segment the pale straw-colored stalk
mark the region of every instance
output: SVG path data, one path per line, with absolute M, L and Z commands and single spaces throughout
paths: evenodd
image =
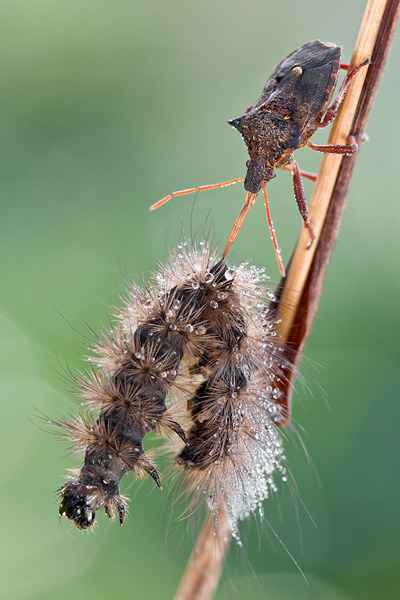
M 311 248 L 307 249 L 309 234 L 305 227 L 301 231 L 286 274 L 277 291 L 279 302 L 277 306 L 277 317 L 281 320 L 279 334 L 282 343 L 290 346 L 293 369 L 286 371 L 287 382 L 283 385 L 282 392 L 289 410 L 296 369 L 302 355 L 318 306 L 324 278 L 339 230 L 356 156 L 325 155 L 323 160 L 309 205 L 309 212 L 316 238 Z M 350 134 L 359 134 L 363 133 L 391 44 L 400 10 L 400 0 L 368 0 L 350 66 L 357 66 L 370 57 L 373 63 L 366 69 L 362 69 L 352 81 L 331 130 L 328 144 L 346 144 Z M 230 538 L 229 526 L 225 510 L 221 506 L 217 524 L 212 513 L 206 521 L 181 582 L 175 600 L 211 600 L 218 584 Z

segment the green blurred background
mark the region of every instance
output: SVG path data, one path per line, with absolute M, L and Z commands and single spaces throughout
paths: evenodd
M 211 225 L 216 242 L 224 243 L 245 198 L 242 185 L 174 200 L 154 214 L 147 207 L 173 190 L 244 176 L 247 153 L 240 136 L 225 123 L 254 102 L 276 63 L 298 46 L 317 37 L 344 46 L 343 60 L 349 60 L 364 9 L 365 1 L 289 0 L 283 4 L 275 1 L 83 0 L 0 0 L 0 65 L 1 331 L 1 523 L 0 598 L 35 599 L 172 598 L 193 545 L 192 529 L 178 520 L 179 507 L 172 508 L 168 477 L 161 495 L 150 480 L 140 484 L 127 477 L 122 490 L 131 496 L 130 513 L 122 530 L 101 515 L 95 533 L 78 533 L 66 520 L 59 524 L 56 494 L 67 468 L 79 465 L 63 444 L 37 427 L 36 410 L 57 419 L 75 408 L 61 375 L 63 368 L 82 369 L 86 340 L 79 334 L 106 321 L 124 285 L 124 274 L 146 278 L 178 240 L 181 229 L 201 233 Z M 308 577 L 308 588 L 292 560 L 266 524 L 243 523 L 244 550 L 232 545 L 217 598 L 311 599 L 344 600 L 400 597 L 399 556 L 399 351 L 398 148 L 400 83 L 399 42 L 396 38 L 368 126 L 370 141 L 360 152 L 339 242 L 335 251 L 302 370 L 308 388 L 298 383 L 293 415 L 310 455 L 310 462 L 289 430 L 286 454 L 299 490 L 298 514 L 287 486 L 265 504 L 267 519 Z M 231 253 L 235 263 L 251 258 L 259 266 L 266 266 L 276 283 L 279 275 L 267 229 L 263 201 L 256 203 Z M 290 175 L 282 171 L 267 189 L 285 261 L 289 256 L 301 224 L 293 196 Z M 316 171 L 321 157 L 305 148 L 296 155 L 302 168 Z M 317 134 L 321 144 L 326 138 L 326 131 Z M 309 197 L 313 186 L 305 184 Z

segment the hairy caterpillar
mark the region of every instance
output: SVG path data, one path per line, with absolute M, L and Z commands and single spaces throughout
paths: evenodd
M 58 423 L 74 449 L 85 451 L 84 464 L 78 473 L 61 488 L 60 515 L 66 515 L 81 530 L 94 525 L 96 511 L 104 508 L 110 519 L 116 511 L 121 525 L 125 515 L 126 500 L 119 492 L 119 483 L 125 472 L 148 473 L 161 488 L 158 473 L 143 450 L 142 439 L 150 430 L 171 431 L 178 435 L 183 445 L 176 457 L 194 508 L 203 498 L 216 513 L 220 502 L 225 502 L 233 535 L 238 536 L 237 522 L 256 510 L 262 511 L 262 502 L 275 487 L 273 475 L 276 470 L 285 478 L 283 447 L 277 424 L 283 417 L 276 384 L 280 376 L 281 351 L 275 339 L 274 322 L 265 303 L 264 272 L 245 264 L 230 269 L 224 260 L 217 260 L 208 243 L 203 243 L 198 250 L 183 243 L 156 275 L 153 283 L 142 289 L 133 283 L 113 329 L 102 337 L 98 336 L 93 350 L 98 357 L 89 373 L 77 379 L 80 399 L 87 407 L 83 413 Z M 167 395 L 187 410 L 189 423 L 186 433 L 166 403 Z

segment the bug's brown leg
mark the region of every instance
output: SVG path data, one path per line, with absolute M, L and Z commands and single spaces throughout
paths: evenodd
M 235 222 L 234 226 L 230 234 L 224 251 L 222 257 L 225 258 L 231 246 L 235 240 L 244 221 L 250 209 L 254 204 L 257 197 L 257 193 L 246 192 L 245 203 L 238 217 Z
M 293 178 L 293 184 L 294 192 L 297 204 L 305 226 L 308 230 L 311 238 L 308 248 L 310 248 L 315 238 L 315 234 L 311 223 L 309 219 L 308 212 L 307 203 L 299 168 L 295 160 L 293 158 L 291 163 Z
M 350 155 L 354 153 L 358 150 L 358 145 L 354 137 L 355 136 L 349 136 L 349 140 L 350 144 L 346 145 L 316 145 L 309 141 L 306 142 L 306 145 L 310 148 L 317 151 L 325 153 L 338 154 L 343 154 Z
M 324 116 L 319 125 L 319 127 L 324 127 L 328 125 L 333 121 L 336 116 L 339 107 L 345 95 L 347 89 L 350 83 L 352 78 L 356 75 L 361 68 L 370 64 L 371 62 L 369 58 L 362 63 L 356 67 L 351 70 L 344 79 L 342 83 L 337 96 L 335 100 Z
M 275 234 L 275 231 L 270 213 L 268 201 L 265 184 L 263 184 L 263 190 L 266 209 L 268 222 L 274 247 L 279 268 L 282 276 L 285 277 L 286 275 L 284 267 L 282 261 L 279 248 Z
M 306 171 L 300 170 L 300 173 L 301 177 L 302 177 L 309 180 L 313 182 L 315 182 L 317 178 L 317 174 Z M 292 168 L 290 165 L 286 165 L 280 168 L 287 171 L 292 172 Z
M 191 193 L 208 190 L 216 188 L 228 186 L 244 180 L 246 178 L 242 177 L 237 179 L 232 180 L 216 184 L 206 185 L 195 188 L 188 189 L 174 192 L 171 194 L 165 197 L 151 206 L 149 210 L 154 210 L 164 204 L 168 201 L 173 197 Z

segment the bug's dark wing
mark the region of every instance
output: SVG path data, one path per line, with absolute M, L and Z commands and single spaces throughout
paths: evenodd
M 332 44 L 315 40 L 304 45 L 293 52 L 277 66 L 269 79 L 260 97 L 251 109 L 252 113 L 258 109 L 274 112 L 274 105 L 284 105 L 285 98 L 292 109 L 297 106 L 295 117 L 301 134 L 308 129 L 310 123 L 314 123 L 317 117 L 324 109 L 329 101 L 336 84 L 341 53 L 341 48 Z M 297 79 L 296 84 L 293 88 L 293 78 L 291 74 L 295 67 L 301 67 L 302 73 Z

